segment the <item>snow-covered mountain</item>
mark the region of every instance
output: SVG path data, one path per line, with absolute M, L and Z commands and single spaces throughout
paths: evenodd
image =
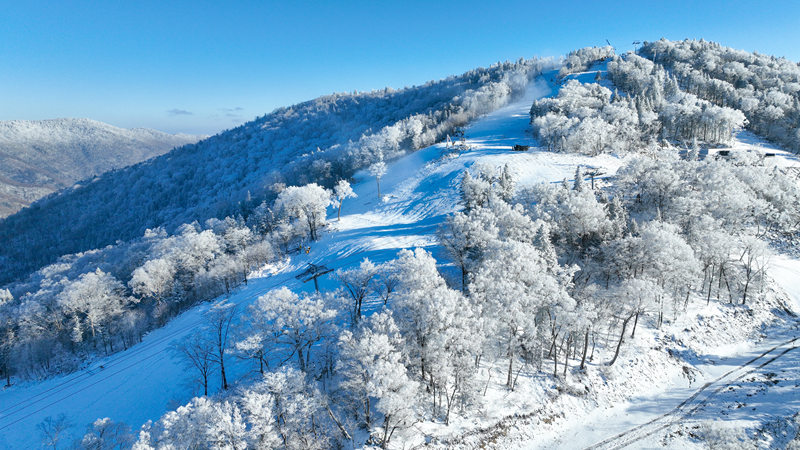
M 84 447 L 199 448 L 581 448 L 745 446 L 782 447 L 800 438 L 798 375 L 800 292 L 797 238 L 800 233 L 800 162 L 796 156 L 743 129 L 741 112 L 686 93 L 668 71 L 637 55 L 613 56 L 609 47 L 571 53 L 562 67 L 536 73 L 505 106 L 487 108 L 430 145 L 356 168 L 329 193 L 315 183 L 275 187 L 276 195 L 245 211 L 247 215 L 184 225 L 175 230 L 153 229 L 130 241 L 65 256 L 0 293 L 0 371 L 10 384 L 0 394 L 0 449 L 78 442 Z
M 521 93 L 527 81 L 542 69 L 554 65 L 550 60 L 531 59 L 497 64 L 440 80 L 398 90 L 388 88 L 373 92 L 331 95 L 277 110 L 238 127 L 133 166 L 102 175 L 90 183 L 52 195 L 0 222 L 0 240 L 8 245 L 0 246 L 0 285 L 54 261 L 63 254 L 78 252 L 141 236 L 146 229 L 161 226 L 171 230 L 184 223 L 229 215 L 245 214 L 264 199 L 274 199 L 276 185 L 304 184 L 312 181 L 328 186 L 380 157 L 389 158 L 443 139 L 448 132 L 472 119 L 495 109 Z
M 198 141 L 202 137 L 183 134 L 170 134 L 150 129 L 124 129 L 90 119 L 53 119 L 32 121 L 24 120 L 0 121 L 0 218 L 10 215 L 40 198 L 58 190 L 70 186 L 77 181 L 99 175 L 110 170 L 121 168 L 165 153 L 173 148 Z

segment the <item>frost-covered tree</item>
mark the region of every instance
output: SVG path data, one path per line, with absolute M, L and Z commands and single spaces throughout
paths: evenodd
M 599 202 L 594 191 L 590 189 L 583 189 L 581 184 L 576 181 L 574 190 L 557 185 L 549 185 L 543 184 L 532 186 L 524 195 L 534 203 L 531 211 L 534 218 L 548 222 L 555 241 L 562 243 L 568 250 L 575 249 L 581 253 L 585 252 L 588 247 L 602 243 L 612 231 L 612 224 L 608 217 L 605 205 Z
M 253 331 L 260 334 L 269 341 L 276 351 L 281 351 L 283 361 L 296 357 L 300 370 L 307 372 L 313 346 L 326 337 L 332 337 L 335 329 L 332 319 L 337 316 L 337 312 L 326 305 L 325 299 L 319 294 L 307 295 L 300 296 L 284 287 L 279 289 L 271 291 L 260 297 L 250 309 L 251 315 L 251 323 L 256 324 L 257 328 Z
M 621 327 L 620 336 L 616 346 L 614 355 L 608 364 L 613 365 L 616 361 L 619 355 L 621 347 L 624 341 L 626 330 L 631 320 L 634 320 L 633 330 L 630 337 L 633 337 L 640 315 L 654 308 L 659 298 L 663 297 L 663 293 L 660 287 L 650 280 L 638 279 L 629 279 L 622 282 L 617 288 L 613 295 L 617 302 L 614 306 L 621 321 Z
M 377 434 L 377 440 L 385 449 L 396 431 L 408 428 L 417 421 L 416 409 L 418 384 L 407 376 L 402 350 L 404 343 L 390 313 L 384 312 L 372 315 L 353 331 L 345 330 L 340 337 L 340 359 L 337 364 L 337 371 L 341 376 L 340 387 L 345 390 L 352 401 L 353 408 L 359 412 L 367 429 Z
M 330 193 L 319 185 L 313 183 L 303 186 L 292 186 L 288 187 L 279 194 L 275 202 L 275 209 L 282 211 L 290 218 L 305 223 L 309 234 L 309 238 L 313 241 L 317 240 L 318 236 L 318 229 L 325 225 L 326 208 L 330 205 L 331 199 Z
M 65 414 L 62 413 L 55 417 L 49 416 L 39 423 L 36 427 L 41 439 L 41 443 L 43 447 L 48 447 L 56 450 L 59 444 L 63 439 L 66 432 L 72 425 L 67 418 Z
M 132 435 L 130 426 L 120 422 L 115 422 L 107 418 L 99 418 L 89 425 L 86 433 L 80 441 L 80 447 L 89 450 L 119 450 L 131 448 L 134 442 L 134 436 Z
M 146 261 L 142 266 L 135 269 L 128 284 L 134 294 L 143 297 L 153 299 L 156 303 L 160 303 L 172 290 L 176 271 L 176 267 L 170 259 L 166 258 L 159 258 Z
M 337 208 L 337 220 L 340 220 L 341 209 L 344 200 L 348 198 L 356 198 L 357 196 L 347 180 L 341 179 L 343 180 L 339 180 L 334 188 L 335 201 L 335 205 Z
M 769 251 L 767 245 L 762 240 L 749 236 L 745 236 L 741 242 L 741 256 L 740 261 L 742 262 L 744 269 L 742 293 L 742 304 L 747 303 L 748 293 L 752 283 L 757 280 L 763 280 L 769 259 Z
M 223 390 L 228 390 L 228 382 L 225 367 L 226 356 L 230 342 L 229 335 L 232 323 L 235 316 L 236 305 L 225 300 L 221 300 L 213 305 L 205 314 L 205 318 L 208 325 L 208 330 L 209 338 L 212 344 L 213 351 L 211 354 L 212 361 L 219 367 L 220 373 L 221 386 Z
M 3 304 L 9 303 L 13 300 L 13 296 L 9 290 L 7 289 L 0 289 L 0 306 L 5 305 Z
M 362 315 L 362 308 L 364 300 L 371 290 L 374 280 L 378 273 L 378 267 L 369 260 L 365 258 L 358 267 L 347 269 L 338 269 L 335 273 L 337 279 L 341 282 L 344 289 L 349 295 L 353 302 L 352 311 L 352 324 L 358 323 Z
M 124 287 L 115 277 L 98 269 L 95 271 L 84 274 L 77 280 L 69 284 L 58 296 L 58 302 L 65 312 L 72 315 L 78 324 L 76 332 L 82 334 L 84 322 L 88 327 L 92 338 L 106 334 L 109 323 L 115 318 L 121 315 L 124 307 L 136 299 L 124 296 Z
M 431 410 L 434 415 L 442 414 L 448 423 L 452 407 L 458 399 L 467 400 L 470 396 L 470 389 L 476 373 L 475 361 L 482 345 L 481 326 L 476 313 L 459 292 L 448 288 L 436 268 L 436 262 L 429 253 L 420 248 L 412 252 L 408 250 L 401 251 L 395 265 L 400 280 L 392 310 L 398 328 L 406 338 L 409 356 L 419 372 L 421 381 L 427 385 L 431 395 Z
M 532 351 L 536 344 L 538 321 L 542 314 L 551 313 L 555 318 L 561 310 L 572 310 L 576 302 L 567 294 L 565 282 L 547 271 L 546 262 L 539 251 L 533 245 L 514 241 L 496 241 L 489 248 L 470 286 L 469 290 L 480 306 L 487 329 L 487 336 L 494 336 L 497 346 L 496 350 L 508 359 L 508 368 L 506 385 L 510 390 L 514 385 L 514 377 L 513 366 L 515 359 L 524 353 Z
M 209 448 L 244 449 L 248 448 L 247 426 L 243 419 L 241 409 L 236 403 L 224 400 L 217 401 L 203 397 L 197 397 L 187 404 L 167 413 L 150 427 L 146 426 L 140 434 L 135 448 Z
M 387 172 L 387 168 L 386 164 L 382 161 L 378 161 L 369 167 L 369 173 L 376 178 L 378 197 L 380 199 L 382 198 L 380 188 L 380 180 Z
M 308 383 L 304 372 L 288 367 L 284 367 L 276 371 L 265 374 L 263 379 L 251 386 L 243 393 L 241 403 L 244 417 L 249 426 L 249 434 L 251 448 L 266 449 L 275 448 L 321 450 L 330 447 L 323 425 L 326 421 L 325 417 L 324 394 Z
M 483 208 L 471 209 L 467 214 L 458 212 L 448 217 L 438 234 L 439 240 L 448 253 L 459 268 L 461 273 L 461 280 L 462 292 L 466 292 L 470 275 L 481 258 L 484 250 L 490 241 L 498 235 L 499 231 L 496 224 L 497 218 L 487 209 Z

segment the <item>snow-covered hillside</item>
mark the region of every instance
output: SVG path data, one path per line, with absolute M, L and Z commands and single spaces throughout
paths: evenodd
M 149 129 L 124 129 L 90 119 L 55 119 L 51 120 L 26 121 L 22 120 L 0 121 L 0 218 L 10 215 L 40 198 L 59 189 L 70 186 L 77 181 L 95 176 L 110 170 L 125 167 L 164 153 L 173 148 L 197 141 L 203 137 L 181 134 L 169 134 Z
M 329 187 L 340 178 L 348 178 L 357 170 L 381 157 L 389 158 L 424 147 L 443 138 L 448 131 L 501 106 L 517 95 L 531 77 L 554 64 L 551 60 L 532 59 L 497 64 L 440 80 L 398 90 L 388 88 L 372 92 L 330 95 L 274 111 L 245 124 L 140 164 L 105 174 L 78 189 L 66 190 L 37 202 L 36 208 L 28 208 L 0 222 L 0 240 L 10 243 L 0 249 L 0 285 L 18 279 L 66 254 L 80 252 L 141 236 L 146 229 L 162 226 L 171 231 L 184 223 L 247 213 L 261 201 L 275 199 L 274 184 L 296 185 L 315 182 Z
M 540 79 L 530 87 L 523 98 L 479 120 L 466 130 L 468 150 L 459 154 L 446 149 L 443 143 L 434 145 L 393 162 L 380 184 L 385 201 L 378 201 L 376 181 L 364 171 L 357 174 L 354 189 L 359 197 L 346 202 L 340 223 L 335 221 L 335 213 L 331 212 L 332 229 L 312 246 L 310 253 L 298 255 L 276 267 L 266 268 L 244 287 L 231 296 L 230 300 L 244 307 L 266 292 L 280 286 L 313 291 L 312 283 L 302 284 L 293 277 L 309 263 L 324 264 L 332 268 L 350 267 L 366 257 L 376 262 L 392 259 L 403 248 L 424 247 L 440 255 L 441 249 L 436 246 L 435 232 L 445 216 L 458 209 L 458 183 L 461 172 L 477 162 L 494 165 L 512 162 L 522 184 L 561 180 L 573 176 L 576 165 L 603 167 L 612 174 L 621 162 L 611 155 L 595 158 L 561 155 L 544 152 L 515 152 L 510 149 L 515 144 L 534 144 L 528 130 L 530 104 L 534 99 L 550 93 L 553 87 Z M 11 387 L 0 393 L 3 407 L 0 411 L 0 444 L 15 448 L 30 442 L 30 437 L 37 435 L 36 425 L 49 416 L 67 415 L 76 426 L 69 431 L 75 436 L 82 434 L 84 425 L 99 417 L 108 417 L 137 427 L 149 420 L 155 420 L 169 409 L 186 402 L 197 392 L 192 391 L 193 377 L 169 350 L 171 344 L 197 327 L 208 305 L 203 305 L 176 318 L 164 327 L 149 334 L 141 344 L 100 361 L 79 372 L 38 383 L 28 383 Z M 245 377 L 251 369 L 251 362 L 240 362 L 233 372 Z M 332 276 L 320 280 L 321 289 L 338 287 Z
M 485 399 L 478 410 L 452 419 L 452 423 L 421 421 L 391 442 L 398 448 L 431 446 L 437 448 L 566 448 L 670 445 L 676 447 L 699 445 L 692 433 L 709 435 L 720 431 L 706 423 L 726 410 L 743 427 L 761 426 L 769 418 L 788 416 L 798 403 L 792 387 L 796 376 L 795 349 L 797 322 L 792 313 L 800 310 L 800 289 L 795 279 L 800 272 L 800 261 L 786 255 L 774 259 L 768 273 L 776 282 L 767 284 L 764 295 L 747 307 L 687 298 L 684 315 L 666 320 L 664 327 L 643 327 L 624 345 L 619 362 L 612 367 L 601 358 L 589 361 L 587 372 L 573 371 L 562 379 L 550 378 L 548 369 L 527 369 L 512 391 L 505 385 L 505 360 L 482 362 L 478 376 Z M 537 147 L 530 130 L 530 110 L 533 100 L 554 94 L 561 84 L 550 71 L 531 83 L 522 98 L 471 123 L 465 130 L 464 148 L 453 148 L 441 142 L 391 162 L 380 182 L 380 199 L 376 180 L 366 169 L 356 173 L 353 188 L 358 198 L 345 200 L 340 221 L 329 208 L 329 227 L 302 251 L 251 273 L 248 282 L 224 298 L 237 305 L 239 318 L 262 295 L 280 286 L 311 293 L 315 287 L 296 278 L 310 263 L 336 269 L 356 267 L 365 257 L 376 263 L 390 261 L 402 249 L 420 247 L 430 251 L 453 286 L 459 286 L 459 274 L 435 235 L 447 217 L 460 209 L 462 175 L 467 168 L 509 166 L 520 190 L 530 186 L 574 181 L 577 166 L 601 173 L 597 188 L 604 186 L 633 156 L 552 153 Z M 192 308 L 146 336 L 142 342 L 73 373 L 44 381 L 20 383 L 0 391 L 0 448 L 28 447 L 38 443 L 37 423 L 64 415 L 69 425 L 63 443 L 83 435 L 88 424 L 102 417 L 129 424 L 134 430 L 200 395 L 194 373 L 173 351 L 174 344 L 200 327 L 210 304 Z M 798 166 L 796 157 L 768 146 L 750 133 L 738 133 L 731 149 L 764 153 L 768 147 L 779 167 Z M 242 385 L 260 378 L 252 360 L 229 359 L 228 378 Z M 320 279 L 321 290 L 334 290 L 341 285 L 331 274 Z M 568 76 L 590 83 L 602 66 Z M 609 328 L 597 331 L 600 340 L 608 341 L 619 331 Z M 365 306 L 369 313 L 380 310 L 383 305 L 376 297 Z M 532 145 L 529 151 L 513 151 L 513 145 Z M 212 374 L 212 394 L 221 382 Z M 787 421 L 783 428 L 789 435 L 794 428 Z M 698 429 L 686 424 L 688 419 L 697 420 Z M 752 396 L 757 396 L 758 404 L 750 405 Z M 778 442 L 773 438 L 764 438 L 765 443 Z M 606 347 L 603 358 L 613 352 Z

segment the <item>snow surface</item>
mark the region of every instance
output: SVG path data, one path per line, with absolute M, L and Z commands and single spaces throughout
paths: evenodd
M 341 221 L 336 222 L 336 211 L 330 212 L 330 228 L 309 251 L 253 273 L 248 286 L 243 286 L 228 298 L 242 311 L 259 296 L 276 287 L 287 286 L 295 290 L 312 290 L 313 283 L 302 284 L 294 278 L 309 263 L 324 264 L 333 269 L 352 266 L 367 257 L 376 263 L 391 259 L 403 248 L 424 247 L 439 261 L 445 260 L 434 234 L 446 215 L 458 210 L 460 174 L 475 163 L 500 165 L 511 162 L 520 186 L 571 179 L 577 165 L 601 168 L 610 177 L 625 161 L 611 154 L 592 157 L 535 151 L 517 152 L 510 150 L 514 144 L 536 145 L 529 128 L 529 108 L 534 99 L 554 93 L 554 72 L 535 80 L 524 97 L 472 124 L 466 131 L 468 150 L 458 153 L 439 144 L 417 151 L 389 164 L 389 171 L 380 181 L 383 198 L 378 200 L 376 180 L 365 171 L 358 173 L 353 187 L 359 198 L 344 200 Z M 442 424 L 423 424 L 417 429 L 419 440 L 408 444 L 422 444 L 432 436 L 458 436 L 480 427 L 493 427 L 512 414 L 548 409 L 546 425 L 513 423 L 513 428 L 492 444 L 509 448 L 572 448 L 589 446 L 660 416 L 693 395 L 705 382 L 713 382 L 706 390 L 715 389 L 741 373 L 740 365 L 787 338 L 788 330 L 756 345 L 749 340 L 718 342 L 711 336 L 690 350 L 707 354 L 696 358 L 699 371 L 690 382 L 666 351 L 650 352 L 661 356 L 644 358 L 625 352 L 626 362 L 583 382 L 601 392 L 604 403 L 618 406 L 593 408 L 577 396 L 560 396 L 550 403 L 555 388 L 534 375 L 511 394 L 504 390 L 499 372 L 489 379 L 486 406 L 477 419 L 456 419 L 446 430 Z M 78 372 L 35 383 L 18 384 L 0 392 L 0 448 L 23 448 L 37 445 L 39 441 L 36 425 L 49 416 L 66 415 L 73 426 L 68 431 L 72 438 L 83 434 L 86 426 L 97 418 L 106 417 L 129 424 L 135 430 L 148 420 L 155 420 L 169 410 L 189 401 L 199 388 L 192 375 L 170 351 L 171 344 L 199 326 L 209 303 L 193 308 L 145 337 L 142 343 L 94 363 Z M 772 275 L 791 296 L 795 308 L 800 311 L 800 261 L 775 257 Z M 619 392 L 603 391 L 604 377 L 622 379 L 627 375 L 613 370 L 629 370 L 649 374 Z M 230 380 L 256 376 L 251 362 L 230 358 Z M 725 315 L 725 307 L 715 303 L 709 307 L 693 306 L 697 314 Z M 319 279 L 322 290 L 339 287 L 331 276 Z M 637 333 L 637 342 L 657 339 L 652 331 Z M 747 136 L 740 134 L 736 145 L 759 145 Z M 589 82 L 596 72 L 592 71 L 572 76 Z M 649 395 L 630 396 L 648 389 Z M 446 271 L 455 276 L 454 268 L 442 267 Z M 210 380 L 210 387 L 218 386 L 218 380 Z M 729 370 L 735 371 L 714 383 Z M 366 309 L 379 308 L 375 303 Z

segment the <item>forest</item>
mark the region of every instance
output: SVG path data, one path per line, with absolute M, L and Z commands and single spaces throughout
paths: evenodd
M 685 91 L 692 93 L 716 105 L 738 109 L 747 117 L 749 129 L 795 152 L 800 151 L 800 66 L 795 62 L 782 58 L 738 50 L 703 40 L 688 40 L 671 42 L 663 39 L 655 42 L 645 42 L 638 53 L 669 69 Z

